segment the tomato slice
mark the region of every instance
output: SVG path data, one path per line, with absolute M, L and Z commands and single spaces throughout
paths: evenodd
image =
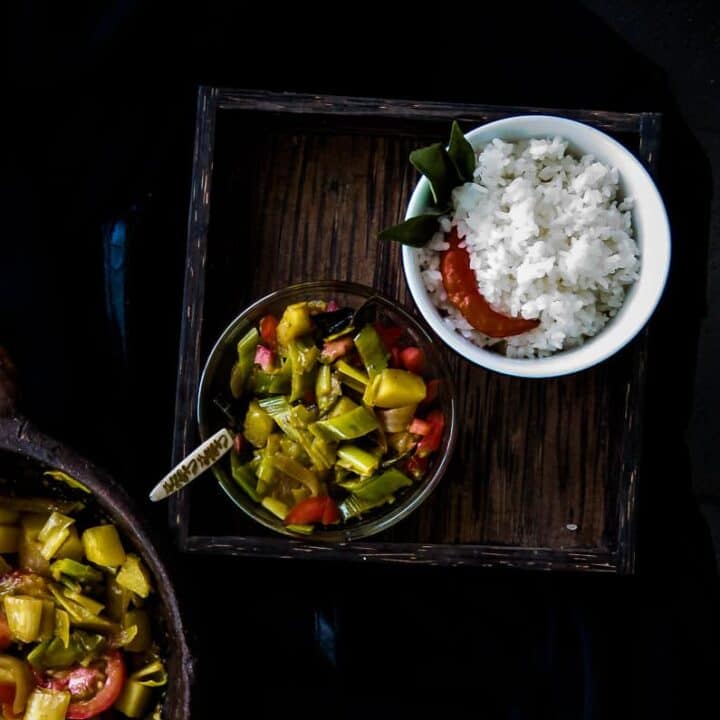
M 327 497 L 325 506 L 321 520 L 323 525 L 328 525 L 338 523 L 341 518 L 340 512 L 338 507 L 333 498 Z
M 409 371 L 419 375 L 422 375 L 425 369 L 425 359 L 423 351 L 419 347 L 410 346 L 403 349 L 400 353 L 400 360 L 404 368 Z
M 438 450 L 441 443 L 445 422 L 444 416 L 440 410 L 434 410 L 427 416 L 426 421 L 430 426 L 430 430 L 422 439 L 418 444 L 416 454 L 420 457 L 425 457 Z
M 310 497 L 300 502 L 293 507 L 285 518 L 283 523 L 287 524 L 298 525 L 319 523 L 322 519 L 326 504 L 327 497 Z
M 385 325 L 380 322 L 376 322 L 374 327 L 380 338 L 382 343 L 387 351 L 391 352 L 393 347 L 398 341 L 403 332 L 402 328 L 394 325 Z
M 277 348 L 277 328 L 279 323 L 277 318 L 272 314 L 262 317 L 259 323 L 259 328 L 261 337 L 264 343 L 269 346 L 273 350 Z
M 446 238 L 451 247 L 441 253 L 440 266 L 443 284 L 449 300 L 475 329 L 491 337 L 497 338 L 513 336 L 533 329 L 539 325 L 539 321 L 506 316 L 494 311 L 478 290 L 476 277 L 470 265 L 469 253 L 459 246 L 460 239 L 457 233 L 457 229 L 453 228 Z
M 340 521 L 340 512 L 334 500 L 328 496 L 321 497 L 311 497 L 306 499 L 295 505 L 284 519 L 285 525 L 306 525 L 320 523 L 324 525 L 334 524 Z
M 125 684 L 126 672 L 121 651 L 113 650 L 106 655 L 105 675 L 106 679 L 102 688 L 91 698 L 83 701 L 71 702 L 65 716 L 70 720 L 84 720 L 95 717 L 109 708 L 114 704 L 120 695 Z M 78 686 L 83 684 L 78 677 Z

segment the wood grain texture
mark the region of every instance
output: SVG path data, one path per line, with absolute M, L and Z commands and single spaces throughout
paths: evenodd
M 451 118 L 464 118 L 468 128 L 490 118 L 511 114 L 513 109 L 355 98 L 326 98 L 204 89 L 200 96 L 196 165 L 189 228 L 188 260 L 174 459 L 180 459 L 196 442 L 193 401 L 200 370 L 214 339 L 243 307 L 273 289 L 312 279 L 351 280 L 373 286 L 412 309 L 397 244 L 377 241 L 378 231 L 402 218 L 417 175 L 406 159 L 421 137 L 444 138 Z M 461 428 L 454 460 L 436 491 L 417 512 L 370 543 L 320 550 L 268 534 L 232 507 L 212 481 L 195 483 L 171 502 L 171 521 L 185 550 L 281 556 L 335 555 L 352 559 L 377 553 L 379 559 L 406 562 L 493 565 L 629 572 L 634 570 L 634 528 L 646 342 L 643 335 L 617 356 L 597 367 L 573 376 L 540 381 L 512 378 L 485 371 L 445 350 L 456 384 Z M 656 115 L 566 112 L 619 136 L 637 152 L 643 143 L 650 167 L 657 157 L 657 144 L 651 133 L 641 141 L 641 128 L 656 130 Z

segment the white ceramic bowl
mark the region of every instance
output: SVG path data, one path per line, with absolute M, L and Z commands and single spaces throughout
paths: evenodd
M 640 278 L 629 288 L 622 308 L 598 334 L 577 348 L 560 351 L 549 357 L 533 359 L 508 358 L 496 352 L 479 347 L 448 327 L 425 288 L 420 275 L 418 252 L 415 248 L 403 245 L 402 256 L 405 275 L 411 293 L 421 313 L 432 328 L 445 343 L 469 361 L 497 372 L 520 377 L 552 377 L 573 373 L 595 365 L 617 352 L 638 334 L 650 318 L 662 294 L 668 275 L 671 251 L 670 229 L 664 203 L 651 177 L 636 157 L 618 142 L 599 130 L 582 123 L 559 117 L 538 115 L 509 117 L 483 125 L 465 135 L 475 150 L 495 138 L 510 141 L 532 138 L 559 136 L 568 141 L 570 151 L 577 156 L 591 154 L 602 162 L 618 168 L 620 176 L 620 190 L 624 196 L 631 195 L 635 201 L 632 213 L 634 233 L 641 252 Z M 428 180 L 424 176 L 413 191 L 405 218 L 422 214 L 432 201 Z

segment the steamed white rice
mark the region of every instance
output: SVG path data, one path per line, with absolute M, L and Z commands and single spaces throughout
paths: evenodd
M 497 312 L 541 320 L 539 326 L 531 331 L 504 339 L 503 350 L 510 357 L 538 357 L 576 346 L 600 331 L 623 304 L 627 287 L 639 277 L 639 249 L 634 239 L 631 219 L 632 197 L 618 198 L 618 171 L 587 155 L 578 160 L 567 152 L 567 143 L 558 137 L 510 143 L 495 139 L 478 152 L 474 180 L 453 191 L 453 212 L 440 220 L 441 230 L 421 252 L 422 279 L 434 303 L 444 312 L 446 324 L 478 345 L 485 346 L 500 342 L 473 329 L 464 317 L 448 302 L 439 269 L 440 252 L 448 248 L 443 235 L 456 225 L 468 251 L 480 292 Z

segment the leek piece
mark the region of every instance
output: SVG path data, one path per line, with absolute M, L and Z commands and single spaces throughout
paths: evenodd
M 382 499 L 394 494 L 397 490 L 403 487 L 412 485 L 412 481 L 408 476 L 396 469 L 389 469 L 381 474 L 365 479 L 361 485 L 353 489 L 353 495 L 363 500 L 370 502 L 379 501 Z
M 136 554 L 128 554 L 125 561 L 117 575 L 116 580 L 119 585 L 129 590 L 143 598 L 147 598 L 151 591 L 150 574 L 141 559 Z
M 337 451 L 338 459 L 337 464 L 361 475 L 371 475 L 379 467 L 380 458 L 373 454 L 354 445 L 346 444 L 339 447 Z
M 42 599 L 41 601 L 43 605 L 40 628 L 38 639 L 42 641 L 52 639 L 55 633 L 55 605 L 53 601 L 49 599 Z
M 252 391 L 256 394 L 266 395 L 271 394 L 284 394 L 290 392 L 291 380 L 291 374 L 289 371 L 289 365 L 287 362 L 286 365 L 278 371 L 272 372 L 268 372 L 261 370 L 258 366 L 254 366 L 251 377 L 251 383 Z
M 84 584 L 96 584 L 101 582 L 103 578 L 103 574 L 95 568 L 68 558 L 65 558 L 54 561 L 50 567 L 51 574 L 56 581 L 60 581 L 63 575 Z
M 298 524 L 290 524 L 285 527 L 289 530 L 298 533 L 307 535 L 311 534 L 314 530 L 314 525 Z
M 45 541 L 40 550 L 41 555 L 48 561 L 52 559 L 59 549 L 65 542 L 68 538 L 70 533 L 68 529 L 64 529 L 60 530 L 57 530 Z
M 0 504 L 0 524 L 5 525 L 12 525 L 17 523 L 20 515 L 17 511 L 4 508 Z
M 328 442 L 342 440 L 349 440 L 361 437 L 376 429 L 378 425 L 377 420 L 371 411 L 363 406 L 359 406 L 348 413 L 313 423 L 309 429 L 316 436 Z
M 20 528 L 15 526 L 0 525 L 0 553 L 16 553 L 18 550 L 20 542 Z
M 414 373 L 404 370 L 388 368 L 376 375 L 368 385 L 363 396 L 363 404 L 385 408 L 396 408 L 420 403 L 426 397 L 426 386 L 422 377 Z
M 40 531 L 37 539 L 41 542 L 45 543 L 53 537 L 58 532 L 66 529 L 75 522 L 74 518 L 54 511 L 48 518 L 46 522 Z
M 24 720 L 65 720 L 67 710 L 70 704 L 71 696 L 69 692 L 63 691 L 46 690 L 41 688 L 36 688 L 30 695 L 27 701 L 27 708 L 24 716 Z
M 55 637 L 60 640 L 65 648 L 69 647 L 70 633 L 70 618 L 67 611 L 57 608 L 54 609 L 54 622 L 55 620 L 54 633 Z
M 352 495 L 339 505 L 339 509 L 345 520 L 363 515 L 365 512 L 388 503 L 394 502 L 394 496 L 386 496 L 378 501 L 370 501 L 364 500 Z
M 324 468 L 329 469 L 336 463 L 336 444 L 327 442 L 318 437 L 315 437 L 312 442 L 312 451 L 318 456 L 323 458 Z
M 279 454 L 274 457 L 274 467 L 281 472 L 305 486 L 309 489 L 312 496 L 317 496 L 319 491 L 319 482 L 317 476 L 310 470 L 291 458 Z
M 311 494 L 308 488 L 304 486 L 299 487 L 290 489 L 290 492 L 293 497 L 294 503 L 292 504 L 296 505 L 311 496 Z
M 15 685 L 15 696 L 12 705 L 13 713 L 18 716 L 25 710 L 27 699 L 32 687 L 34 687 L 34 681 L 29 667 L 26 662 L 10 655 L 0 655 L 0 672 L 2 672 L 4 678 Z
M 47 471 L 43 473 L 44 476 L 48 476 L 58 481 L 63 482 L 67 485 L 72 488 L 81 490 L 86 493 L 91 494 L 91 490 L 82 483 L 63 471 L 56 470 L 54 471 Z
M 105 607 L 103 604 L 78 592 L 66 590 L 64 592 L 65 596 L 81 605 L 94 615 L 99 615 Z
M 130 591 L 118 585 L 115 578 L 109 578 L 106 587 L 106 604 L 108 616 L 114 621 L 121 622 L 127 613 L 132 595 Z
M 288 357 L 292 365 L 292 372 L 302 374 L 310 372 L 315 366 L 321 352 L 310 337 L 303 337 L 290 342 L 287 347 Z
M 83 560 L 84 552 L 82 544 L 76 527 L 72 525 L 68 528 L 69 535 L 55 554 L 55 557 L 60 559 L 65 558 L 71 559 L 79 562 Z
M 49 518 L 49 514 L 45 513 L 24 513 L 21 518 L 21 525 L 24 536 L 29 540 L 38 541 L 39 534 Z
M 119 537 L 117 530 L 114 525 L 108 524 L 89 528 L 83 532 L 81 539 L 87 559 L 97 565 L 108 567 L 116 567 L 124 563 L 126 555 Z
M 41 553 L 42 546 L 38 539 L 39 533 L 47 521 L 49 514 L 45 513 L 27 513 L 22 515 L 21 520 L 22 534 L 20 538 L 18 549 L 18 561 L 21 569 L 26 569 L 41 575 L 49 575 L 49 562 Z
M 51 593 L 60 607 L 68 612 L 72 624 L 78 627 L 99 632 L 112 632 L 116 629 L 116 625 L 108 620 L 92 613 L 81 604 L 67 597 L 59 587 L 51 584 L 49 587 Z
M 230 387 L 233 397 L 238 398 L 242 396 L 248 378 L 253 368 L 253 364 L 257 345 L 259 343 L 260 337 L 257 329 L 253 327 L 241 338 L 237 345 L 238 359 L 232 368 L 230 382 Z
M 137 625 L 129 625 L 128 627 L 124 627 L 119 630 L 117 634 L 113 636 L 112 641 L 113 646 L 125 648 L 134 641 L 138 633 L 138 629 Z
M 341 396 L 328 414 L 328 418 L 332 418 L 349 412 L 358 407 L 358 404 L 346 396 Z
M 315 388 L 316 401 L 321 412 L 326 412 L 341 395 L 341 390 L 340 383 L 336 375 L 332 371 L 329 365 L 320 365 L 317 374 Z
M 261 502 L 262 506 L 264 507 L 277 517 L 282 520 L 287 516 L 289 509 L 287 505 L 281 501 L 271 497 L 264 497 Z
M 310 316 L 308 305 L 305 301 L 287 306 L 284 311 L 277 328 L 277 338 L 278 344 L 282 347 L 286 347 L 295 339 L 305 334 L 309 333 L 312 329 L 312 322 Z
M 167 673 L 161 660 L 157 659 L 133 673 L 129 678 L 147 687 L 160 687 L 167 684 Z
M 376 411 L 381 426 L 387 433 L 397 433 L 407 430 L 414 416 L 417 406 L 416 404 Z
M 43 611 L 43 601 L 29 596 L 17 595 L 4 597 L 3 602 L 9 630 L 11 637 L 20 642 L 27 643 L 34 642 L 39 638 Z
M 247 412 L 244 419 L 243 430 L 244 437 L 254 446 L 258 448 L 264 447 L 267 443 L 268 438 L 275 428 L 275 423 L 273 419 L 255 400 L 249 403 Z
M 121 693 L 118 699 L 114 704 L 114 708 L 129 718 L 139 718 L 143 717 L 147 709 L 153 694 L 152 688 L 144 685 L 130 678 L 125 684 Z
M 364 392 L 370 379 L 362 372 L 353 367 L 343 360 L 339 360 L 334 364 L 340 381 L 349 387 L 359 392 Z
M 83 654 L 82 648 L 78 644 L 74 636 L 66 647 L 60 638 L 55 638 L 40 643 L 34 647 L 27 657 L 28 661 L 33 667 L 41 669 L 49 668 L 58 669 L 68 668 L 77 663 L 81 658 Z
M 292 409 L 285 396 L 261 399 L 258 403 L 274 420 L 287 437 L 298 444 L 308 456 L 314 466 L 320 470 L 330 469 L 323 456 L 315 451 L 312 446 L 313 439 L 311 434 L 305 429 L 302 414 L 309 412 L 301 406 Z
M 383 346 L 380 338 L 376 330 L 372 325 L 366 324 L 354 338 L 354 342 L 367 371 L 368 375 L 371 379 L 378 374 L 388 366 L 388 354 Z
M 230 452 L 231 468 L 231 472 L 233 479 L 255 502 L 259 502 L 260 498 L 256 491 L 256 477 L 252 470 L 248 465 L 244 465 L 240 462 L 239 458 L 235 452 Z
M 146 610 L 129 610 L 121 621 L 124 628 L 133 626 L 137 628 L 137 632 L 133 640 L 125 645 L 125 650 L 132 652 L 145 652 L 150 649 L 152 642 L 152 635 L 150 618 Z

